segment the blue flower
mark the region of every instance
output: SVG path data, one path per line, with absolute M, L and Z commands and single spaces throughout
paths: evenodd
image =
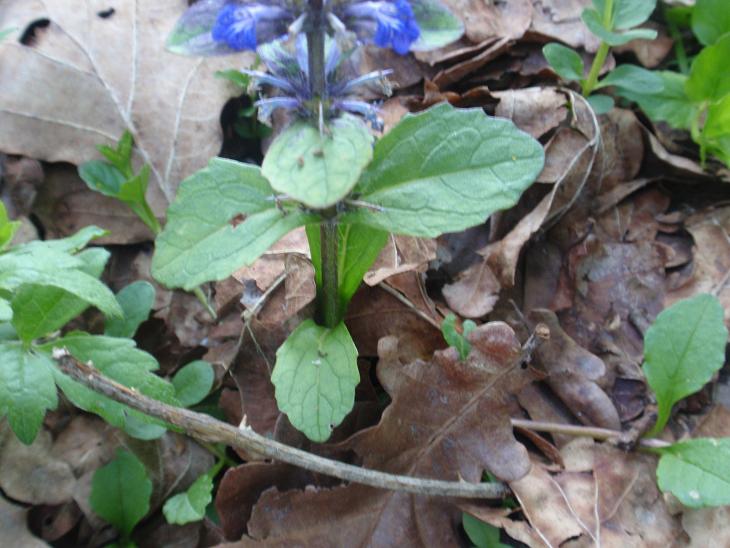
M 218 42 L 224 42 L 227 46 L 236 51 L 247 50 L 255 50 L 257 46 L 286 34 L 288 25 L 294 20 L 293 14 L 286 9 L 275 5 L 267 5 L 259 3 L 249 3 L 245 4 L 233 3 L 227 3 L 220 11 L 211 30 L 211 37 Z
M 371 41 L 380 48 L 391 48 L 399 54 L 404 55 L 408 53 L 412 44 L 420 37 L 420 30 L 411 6 L 407 0 L 376 0 L 374 1 L 356 2 L 345 7 L 343 14 L 347 27 L 355 31 L 362 40 Z
M 320 115 L 319 108 L 320 102 L 312 96 L 308 74 L 308 65 L 306 39 L 306 35 L 299 35 L 296 41 L 295 52 L 290 52 L 280 43 L 272 43 L 260 47 L 258 51 L 259 55 L 269 69 L 269 74 L 251 70 L 242 71 L 255 78 L 257 85 L 265 84 L 279 89 L 282 95 L 262 99 L 256 102 L 261 120 L 268 121 L 273 111 L 280 108 L 296 111 L 305 117 L 315 118 Z M 376 107 L 353 96 L 354 91 L 363 86 L 376 82 L 386 94 L 390 91 L 385 78 L 392 70 L 376 71 L 351 79 L 343 76 L 342 52 L 336 41 L 328 38 L 325 49 L 326 83 L 325 97 L 321 98 L 323 109 L 322 115 L 328 118 L 336 115 L 341 111 L 347 111 L 361 115 L 377 129 L 382 129 L 382 122 L 377 118 L 378 111 Z

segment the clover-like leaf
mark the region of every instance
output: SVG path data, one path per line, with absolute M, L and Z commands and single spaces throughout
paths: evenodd
M 189 290 L 204 282 L 223 279 L 239 268 L 254 261 L 274 243 L 294 228 L 315 221 L 317 217 L 294 208 L 277 208 L 270 185 L 261 175 L 259 167 L 225 159 L 213 158 L 205 169 L 197 172 L 182 183 L 176 199 L 169 208 L 167 225 L 157 238 L 152 267 L 153 276 L 168 287 L 180 287 Z
M 492 212 L 513 206 L 542 169 L 544 158 L 542 146 L 530 136 L 520 130 L 509 120 L 489 117 L 480 109 L 455 109 L 444 102 L 418 114 L 405 116 L 398 125 L 376 143 L 373 160 L 368 166 L 353 192 L 367 206 L 354 209 L 342 216 L 342 222 L 359 223 L 396 233 L 417 236 L 435 237 L 445 232 L 454 232 L 482 223 Z
M 91 493 L 89 501 L 94 512 L 111 524 L 125 537 L 129 536 L 135 526 L 149 511 L 152 492 L 152 483 L 142 462 L 130 452 L 122 449 L 118 449 L 114 460 L 96 471 L 92 480 Z
M 464 26 L 461 20 L 457 17 L 437 0 L 421 0 L 410 3 L 420 31 L 419 38 L 409 47 L 413 51 L 423 51 L 435 49 L 445 46 L 459 39 L 464 31 Z
M 296 122 L 282 132 L 274 141 L 269 149 L 262 166 L 262 172 L 273 188 L 313 208 L 325 208 L 345 197 L 357 182 L 362 171 L 372 158 L 372 134 L 360 119 L 351 115 L 344 115 L 329 122 L 323 133 L 309 121 Z
M 657 423 L 652 430 L 652 434 L 660 433 L 668 419 L 673 405 L 683 398 L 701 389 L 723 365 L 728 332 L 723 321 L 724 311 L 718 299 L 708 294 L 701 294 L 692 298 L 679 301 L 659 314 L 645 335 L 644 363 L 643 368 L 649 384 L 656 394 L 658 409 Z
M 31 444 L 39 431 L 47 410 L 56 408 L 57 402 L 57 395 L 53 377 L 53 364 L 47 356 L 25 348 L 21 343 L 3 342 L 0 346 L 0 417 L 7 415 L 7 420 L 16 436 L 25 444 Z
M 212 500 L 213 478 L 207 473 L 197 478 L 193 484 L 184 492 L 177 494 L 166 501 L 163 507 L 163 512 L 168 523 L 182 525 L 188 523 L 202 520 L 205 515 L 205 510 Z
M 553 70 L 562 78 L 566 80 L 582 80 L 584 71 L 584 64 L 582 59 L 576 51 L 563 45 L 556 43 L 550 43 L 543 47 L 543 54 Z
M 313 320 L 305 320 L 291 334 L 277 352 L 277 357 L 271 380 L 275 387 L 275 394 L 279 409 L 288 416 L 291 423 L 313 441 L 322 442 L 329 438 L 333 428 L 338 425 L 352 408 L 354 403 L 355 388 L 360 381 L 357 363 L 357 350 L 344 322 L 331 329 L 317 325 Z
M 657 469 L 657 478 L 660 489 L 674 494 L 684 505 L 690 507 L 730 505 L 730 438 L 700 438 L 680 442 L 655 451 L 661 454 Z

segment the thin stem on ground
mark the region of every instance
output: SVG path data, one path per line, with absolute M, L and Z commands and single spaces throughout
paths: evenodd
M 145 396 L 134 390 L 105 377 L 93 367 L 80 362 L 61 349 L 55 349 L 54 355 L 60 370 L 88 388 L 130 407 L 180 428 L 188 435 L 196 439 L 212 443 L 220 443 L 268 458 L 332 477 L 373 487 L 428 496 L 442 496 L 468 498 L 501 499 L 509 493 L 509 489 L 502 483 L 471 483 L 463 481 L 445 481 L 392 474 L 363 468 L 318 456 L 286 445 L 260 435 L 247 426 L 236 427 L 207 415 L 168 405 Z
M 587 98 L 594 90 L 598 82 L 598 78 L 605 62 L 610 48 L 607 43 L 601 41 L 595 56 L 588 76 L 582 86 L 582 95 Z M 608 29 L 612 29 L 613 25 L 613 0 L 605 0 L 603 19 L 604 26 Z

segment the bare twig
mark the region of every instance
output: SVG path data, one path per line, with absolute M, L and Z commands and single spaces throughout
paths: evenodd
M 508 493 L 508 489 L 501 483 L 483 483 L 453 482 L 397 475 L 367 469 L 320 457 L 261 436 L 248 427 L 237 428 L 207 415 L 168 405 L 140 394 L 136 391 L 105 377 L 96 369 L 80 362 L 61 349 L 56 349 L 53 354 L 62 371 L 85 386 L 118 402 L 183 429 L 191 437 L 208 442 L 219 443 L 253 452 L 262 456 L 336 478 L 373 487 L 430 496 L 443 496 L 467 498 L 501 499 Z
M 511 419 L 512 426 L 525 429 L 543 432 L 556 433 L 575 436 L 590 437 L 596 440 L 604 441 L 608 440 L 619 441 L 622 439 L 622 432 L 605 428 L 581 426 L 568 424 L 555 423 L 518 419 Z M 638 441 L 639 447 L 647 449 L 655 449 L 670 446 L 670 443 L 660 439 L 652 438 L 650 439 L 642 439 Z

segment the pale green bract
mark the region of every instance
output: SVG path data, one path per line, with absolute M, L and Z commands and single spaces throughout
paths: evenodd
M 271 183 L 272 188 L 312 208 L 325 208 L 345 197 L 357 182 L 361 173 L 372 157 L 372 147 L 373 137 L 361 119 L 345 114 L 329 122 L 323 132 L 306 120 L 296 122 L 284 130 L 274 141 L 269 149 L 262 165 L 262 173 Z
M 343 322 L 331 329 L 317 325 L 311 320 L 305 320 L 291 334 L 277 352 L 276 364 L 271 379 L 275 387 L 276 400 L 280 410 L 287 415 L 291 423 L 313 441 L 322 442 L 330 436 L 332 429 L 340 423 L 353 407 L 355 390 L 360 379 L 357 364 L 357 350 Z
M 183 181 L 175 200 L 168 210 L 168 222 L 161 234 L 157 237 L 152 267 L 153 276 L 164 285 L 190 290 L 204 282 L 223 279 L 240 267 L 251 263 L 289 231 L 316 219 L 314 215 L 303 212 L 296 208 L 278 209 L 270 184 L 262 177 L 259 167 L 214 157 L 207 167 Z
M 668 420 L 672 407 L 676 402 L 701 389 L 724 363 L 728 332 L 723 322 L 724 311 L 717 299 L 709 294 L 701 294 L 692 298 L 680 301 L 661 312 L 646 333 L 643 369 L 649 384 L 656 395 L 658 406 L 658 420 L 651 434 L 660 432 Z
M 373 160 L 352 192 L 356 198 L 369 205 L 354 209 L 342 216 L 342 223 L 360 223 L 387 231 L 414 236 L 435 237 L 446 232 L 456 232 L 484 222 L 491 213 L 514 206 L 522 193 L 535 179 L 542 169 L 544 160 L 543 148 L 539 143 L 508 120 L 488 117 L 481 109 L 455 109 L 444 102 L 416 115 L 406 115 L 400 123 L 376 143 Z
M 671 491 L 685 506 L 694 507 L 730 505 L 730 438 L 698 438 L 677 443 L 657 451 L 661 455 L 657 470 L 658 486 L 664 491 Z

